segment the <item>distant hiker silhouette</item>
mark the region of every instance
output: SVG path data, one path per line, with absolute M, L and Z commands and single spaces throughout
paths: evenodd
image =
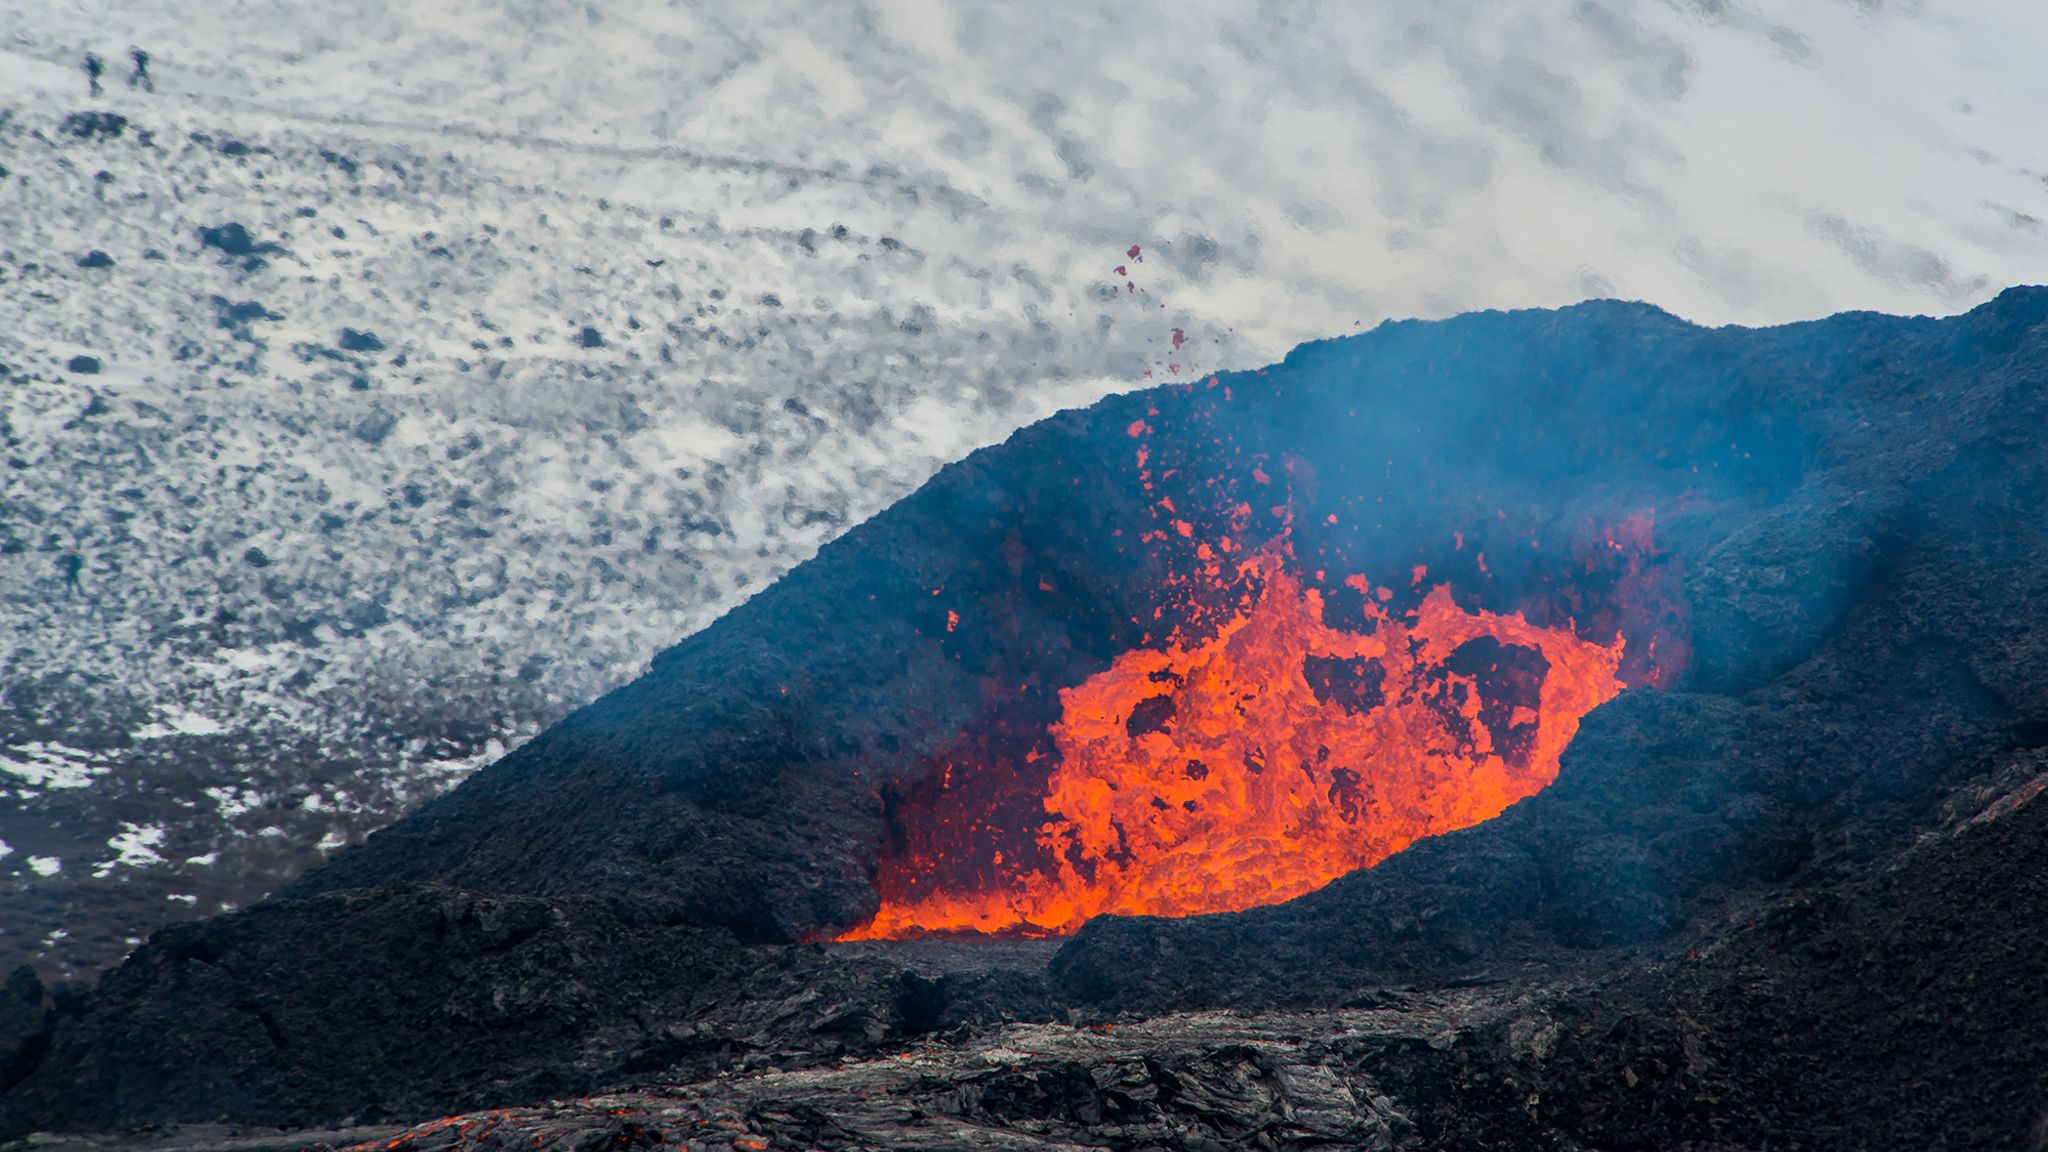
M 148 71 L 150 59 L 149 53 L 139 48 L 131 47 L 128 52 L 133 64 L 133 69 L 128 80 L 128 88 L 141 88 L 145 92 L 154 93 L 154 82 Z
M 63 578 L 67 596 L 80 591 L 80 574 L 84 566 L 84 559 L 75 552 L 66 552 L 58 561 L 58 566 Z
M 84 58 L 82 66 L 88 78 L 90 95 L 97 96 L 103 93 L 100 79 L 104 72 L 104 63 L 96 54 L 87 53 Z

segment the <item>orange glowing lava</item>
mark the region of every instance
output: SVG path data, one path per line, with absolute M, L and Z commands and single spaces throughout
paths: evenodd
M 876 884 L 883 901 L 874 920 L 839 937 L 850 941 L 956 931 L 1044 936 L 1070 933 L 1097 913 L 1191 916 L 1287 901 L 1386 857 L 1417 840 L 1484 821 L 1551 783 L 1583 715 L 1621 691 L 1622 636 L 1603 646 L 1562 627 L 1537 627 L 1520 615 L 1460 608 L 1445 585 L 1431 587 L 1412 611 L 1396 614 L 1383 607 L 1393 594 L 1355 577 L 1345 583 L 1364 595 L 1366 632 L 1326 626 L 1322 593 L 1289 572 L 1280 554 L 1268 550 L 1242 561 L 1241 601 L 1204 635 L 1123 653 L 1108 669 L 1060 693 L 1061 715 L 1050 731 L 1058 762 L 1049 776 L 1033 860 L 980 862 L 980 884 L 935 891 L 945 848 L 885 858 Z

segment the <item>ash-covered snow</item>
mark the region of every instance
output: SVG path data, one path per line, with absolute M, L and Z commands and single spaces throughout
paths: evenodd
M 1785 23 L 1744 6 L 1666 3 L 1225 7 L 1199 14 L 1153 2 L 1061 13 L 1026 5 L 604 2 L 547 9 L 509 2 L 192 5 L 104 0 L 0 0 L 0 725 L 0 964 L 34 957 L 54 972 L 117 960 L 138 927 L 243 904 L 513 747 L 967 451 L 1037 417 L 1122 386 L 1265 362 L 1299 341 L 1402 315 L 1638 295 L 1701 321 L 1769 322 L 1853 307 L 1955 312 L 2048 267 L 2048 83 L 2034 64 L 2048 9 L 2010 0 L 1944 19 L 1910 6 L 1813 5 Z M 128 44 L 151 52 L 154 93 L 124 85 Z M 89 100 L 78 62 L 90 50 L 109 60 L 108 93 Z
M 159 719 L 135 731 L 130 737 L 135 740 L 153 739 L 176 735 L 217 735 L 226 732 L 227 728 L 219 722 L 185 709 L 172 708 L 163 712 Z
M 0 754 L 0 772 L 9 775 L 28 789 L 73 789 L 89 787 L 97 777 L 105 775 L 108 770 L 103 764 L 96 764 L 94 753 L 57 742 L 27 741 Z
M 144 868 L 165 864 L 165 859 L 157 850 L 165 841 L 165 829 L 161 824 L 145 826 L 124 821 L 120 831 L 107 841 L 107 848 L 115 854 L 94 868 L 95 879 L 104 879 L 119 868 Z

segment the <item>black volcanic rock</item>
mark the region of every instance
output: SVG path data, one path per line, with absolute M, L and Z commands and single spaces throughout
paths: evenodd
M 82 111 L 67 114 L 58 126 L 61 132 L 86 140 L 110 140 L 119 139 L 128 127 L 129 121 L 118 114 L 92 111 Z
M 2038 913 L 2048 895 L 2048 765 L 2037 750 L 2026 757 L 2025 780 L 1984 818 L 1919 845 L 1881 875 L 1798 893 L 1741 917 L 1725 934 L 1597 987 L 1549 991 L 1527 1001 L 1519 1020 L 1483 1023 L 1458 1044 L 1397 1055 L 1370 1065 L 1381 1086 L 1400 1100 L 1429 1103 L 1417 1112 L 1427 1147 L 2018 1149 L 2039 1147 L 2048 1121 L 2048 996 L 2048 918 Z
M 385 349 L 385 343 L 372 332 L 365 331 L 344 327 L 341 331 L 338 341 L 340 348 L 345 351 L 356 352 L 379 352 Z
M 1950 831 L 2021 772 L 2048 729 L 2048 635 L 2033 624 L 2048 596 L 2048 290 L 2018 289 L 1950 321 L 1855 314 L 1768 330 L 1702 330 L 1645 306 L 1613 303 L 1397 325 L 1299 349 L 1275 368 L 1152 389 L 1051 418 L 953 466 L 613 692 L 255 910 L 158 935 L 57 1025 L 45 1054 L 0 1104 L 0 1132 L 212 1117 L 309 1123 L 578 1090 L 621 1076 L 705 1074 L 691 1036 L 816 1058 L 839 1027 L 847 1054 L 939 1027 L 1010 1017 L 1377 1008 L 1391 986 L 1487 988 L 1495 1009 L 1546 996 L 1549 1024 L 1445 1057 L 1418 1017 L 1356 1091 L 1399 1083 L 1371 1139 L 1389 1143 L 1436 1131 L 1498 1146 L 1557 1146 L 1592 1114 L 1548 1114 L 1506 1093 L 1518 1052 L 1558 1052 L 1580 1006 L 1678 996 L 1730 1022 L 1755 1009 L 1676 984 L 1665 963 L 1727 937 L 1759 909 L 1822 892 L 1865 892 L 1925 834 Z M 1060 950 L 1047 983 L 1028 972 L 951 981 L 920 974 L 896 953 L 810 946 L 875 910 L 874 876 L 907 802 L 941 765 L 965 765 L 993 795 L 1033 797 L 1025 750 L 1059 713 L 1058 694 L 1180 622 L 1177 539 L 1287 536 L 1298 568 L 1404 588 L 1411 564 L 1444 576 L 1474 606 L 1558 605 L 1575 538 L 1639 513 L 1654 513 L 1659 606 L 1584 601 L 1590 628 L 1624 610 L 1662 614 L 1694 654 L 1665 689 L 1634 688 L 1587 716 L 1553 786 L 1484 824 L 1437 837 L 1287 905 L 1196 919 L 1097 918 Z M 1751 1119 L 1810 1104 L 1743 1081 Z M 489 906 L 534 930 L 500 942 L 465 910 Z M 1560 1089 L 1601 1100 L 1589 1046 Z M 1839 931 L 1878 948 L 1879 920 L 1851 917 Z M 1504 1107 L 1529 1116 L 1494 1128 L 1458 1117 Z M 1804 972 L 1811 958 L 1780 948 L 1755 963 Z M 1473 1090 L 1424 1089 L 1432 1070 L 1453 1069 Z M 1655 1109 L 1645 1131 L 1695 1131 Z M 717 1023 L 734 1004 L 753 1004 L 747 1027 Z M 1920 1067 L 1886 1063 L 1873 1093 Z M 1189 531 L 1153 534 L 1164 505 Z M 1969 1043 L 2007 1044 L 1977 1020 Z M 1168 1125 L 1174 1108 L 1132 1110 Z
M 1894 517 L 1906 502 L 1906 493 L 1894 487 L 1829 489 L 1819 484 L 1783 509 L 1744 527 L 1704 556 L 1687 581 L 1686 599 L 1694 608 L 1694 662 L 1689 682 L 1696 688 L 1737 694 L 1785 671 L 1816 649 L 1849 609 L 1858 604 L 1883 562 L 1883 543 L 1898 530 Z
M 745 949 L 723 931 L 663 925 L 618 916 L 598 900 L 492 896 L 424 885 L 267 903 L 247 912 L 165 928 L 101 985 L 51 1041 L 41 987 L 16 976 L 0 994 L 0 1045 L 14 1044 L 13 1064 L 35 1064 L 37 1075 L 5 1098 L 8 1116 L 32 1115 L 41 1126 L 111 1128 L 226 1118 L 269 1124 L 416 1116 L 462 1103 L 499 1104 L 581 1092 L 639 1073 L 704 1076 L 749 1062 L 801 1068 L 983 1015 L 984 983 L 1005 980 L 974 969 L 926 978 L 874 960 L 830 955 L 820 948 Z
M 279 1145 L 379 1143 L 395 1152 L 518 1149 L 561 1152 L 597 1147 L 762 1146 L 831 1150 L 1105 1146 L 1212 1152 L 1219 1148 L 1525 1149 L 1560 1148 L 2008 1149 L 2037 1147 L 2048 1102 L 2039 1075 L 2048 1058 L 2048 919 L 2034 914 L 2048 894 L 2048 763 L 2035 751 L 2023 779 L 1983 818 L 1918 846 L 1883 875 L 1789 895 L 1697 949 L 1596 984 L 1497 980 L 1487 987 L 1374 995 L 1369 1003 L 1299 1012 L 1170 1014 L 1110 1025 L 1024 1024 L 924 1037 L 876 1057 L 849 1056 L 830 1067 L 712 1079 L 464 1116 L 399 1130 L 296 1134 Z
M 22 964 L 0 986 L 0 1092 L 5 1092 L 21 1081 L 36 1067 L 48 1045 L 53 1025 L 52 1009 L 42 983 L 31 966 Z
M 200 238 L 203 246 L 215 248 L 230 256 L 246 256 L 259 252 L 259 246 L 244 226 L 238 222 L 231 222 L 217 227 L 200 228 Z

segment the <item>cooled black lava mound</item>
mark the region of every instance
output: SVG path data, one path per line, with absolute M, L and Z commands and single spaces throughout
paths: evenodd
M 1697 328 L 1647 306 L 1613 303 L 1395 325 L 1299 349 L 1274 368 L 1152 388 L 1049 419 L 970 457 L 525 747 L 251 911 L 161 932 L 94 990 L 48 994 L 24 974 L 0 998 L 0 1133 L 212 1120 L 300 1124 L 445 1111 L 650 1077 L 700 1078 L 717 1069 L 821 1065 L 1011 1020 L 1094 1019 L 1206 1009 L 1345 1011 L 1431 991 L 1494 988 L 1541 1019 L 1441 1044 L 1389 1042 L 1347 1058 L 1408 1120 L 1374 1130 L 1415 1146 L 1827 1146 L 1831 1143 L 2027 1147 L 2048 1107 L 2028 1026 L 2048 1027 L 2038 958 L 2048 939 L 2012 902 L 2042 890 L 2047 860 L 2016 828 L 2038 828 L 2048 701 L 2048 289 L 2020 289 L 1945 321 L 1860 314 L 1765 330 Z M 1208 917 L 1096 917 L 1054 957 L 962 945 L 820 944 L 871 919 L 937 788 L 1010 818 L 971 844 L 1016 850 L 1017 807 L 1043 795 L 1061 693 L 1203 618 L 1198 573 L 1225 541 L 1268 547 L 1338 623 L 1352 615 L 1416 607 L 1428 583 L 1447 581 L 1460 606 L 1631 641 L 1620 694 L 1586 715 L 1551 784 L 1491 820 L 1429 839 L 1289 903 Z M 1474 649 L 1507 686 L 1469 711 L 1504 747 L 1527 749 L 1532 656 Z M 1316 695 L 1364 711 L 1383 696 L 1382 670 L 1333 656 L 1304 666 Z M 1652 526 L 1622 579 L 1599 558 L 1614 525 Z M 1855 1100 L 1913 1099 L 1887 1130 L 1843 1113 Z M 1176 722 L 1168 705 L 1133 711 L 1130 739 Z M 1886 1036 L 1915 1027 L 1913 1058 L 1885 1056 Z M 815 1125 L 790 1139 L 854 1147 Z M 939 878 L 973 883 L 971 859 Z

